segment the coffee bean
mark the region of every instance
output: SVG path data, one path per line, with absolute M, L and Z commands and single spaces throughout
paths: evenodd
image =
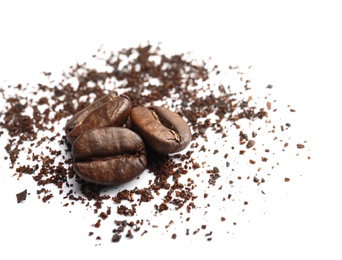
M 132 180 L 143 172 L 147 165 L 144 142 L 139 136 L 128 128 L 118 127 L 105 127 L 101 128 L 96 128 L 88 131 L 79 136 L 75 141 L 72 147 L 72 153 L 74 161 L 74 170 L 80 177 L 89 182 L 105 185 L 118 185 Z
M 137 107 L 133 108 L 130 117 L 131 128 L 142 137 L 146 144 L 150 146 L 154 150 L 160 153 L 174 153 L 183 150 L 191 142 L 191 135 L 190 128 L 180 115 L 163 107 L 157 106 L 147 108 L 145 107 Z
M 67 136 L 67 140 L 72 144 L 76 138 L 86 131 L 95 128 L 109 126 L 122 126 L 125 122 L 131 111 L 132 106 L 131 101 L 128 96 L 124 95 L 119 96 L 113 93 L 111 93 L 96 101 L 92 104 L 75 114 L 67 123 L 65 128 Z

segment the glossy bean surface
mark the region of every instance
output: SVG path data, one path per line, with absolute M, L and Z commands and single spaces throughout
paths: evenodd
M 127 128 L 117 127 L 104 127 L 102 128 L 96 128 L 88 131 L 79 136 L 75 141 L 72 147 L 72 153 L 74 161 L 74 169 L 77 175 L 89 182 L 105 185 L 118 185 L 129 181 L 140 175 L 146 169 L 147 162 L 144 143 L 139 135 Z
M 173 153 L 181 151 L 187 147 L 191 140 L 191 132 L 189 127 L 180 115 L 166 108 L 158 106 L 153 106 L 151 107 L 136 107 L 131 110 L 130 118 L 131 128 L 140 135 L 147 145 L 151 147 L 154 150 L 160 153 Z
M 75 114 L 67 123 L 65 129 L 66 133 L 66 137 L 69 143 L 72 144 L 78 136 L 91 129 L 96 128 L 110 126 L 122 126 L 126 121 L 131 111 L 132 106 L 131 101 L 126 95 L 119 96 L 113 93 L 111 93 L 96 101 L 82 110 Z

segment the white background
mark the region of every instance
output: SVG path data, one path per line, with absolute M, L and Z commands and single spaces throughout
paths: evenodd
M 277 87 L 279 94 L 298 110 L 297 126 L 299 130 L 298 135 L 310 140 L 312 161 L 310 168 L 303 178 L 305 185 L 293 185 L 289 196 L 271 199 L 266 206 L 267 214 L 258 216 L 235 235 L 223 241 L 181 243 L 170 239 L 169 243 L 139 240 L 115 245 L 94 247 L 84 242 L 84 228 L 81 224 L 75 227 L 75 234 L 63 229 L 70 223 L 78 223 L 77 214 L 61 215 L 53 206 L 46 206 L 44 213 L 37 214 L 28 204 L 18 205 L 14 199 L 5 197 L 9 188 L 0 183 L 1 192 L 0 235 L 0 257 L 22 256 L 44 258 L 63 258 L 69 255 L 86 258 L 92 256 L 113 258 L 124 257 L 146 257 L 153 252 L 162 252 L 159 258 L 175 256 L 212 257 L 223 259 L 308 259 L 342 259 L 341 244 L 341 175 L 340 156 L 341 152 L 340 97 L 342 64 L 341 9 L 337 1 L 128 1 L 0 1 L 0 80 L 8 82 L 15 80 L 28 82 L 44 71 L 53 71 L 58 73 L 78 60 L 84 60 L 92 54 L 103 44 L 109 49 L 115 50 L 148 42 L 155 43 L 162 42 L 164 49 L 174 53 L 192 51 L 198 58 L 211 56 L 217 63 L 225 65 L 252 65 L 258 77 L 265 79 Z M 40 226 L 39 234 L 34 230 Z M 178 254 L 176 249 L 185 250 Z

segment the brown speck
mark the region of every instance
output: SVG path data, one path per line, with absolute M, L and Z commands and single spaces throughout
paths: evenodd
M 297 144 L 297 148 L 300 149 L 302 149 L 306 147 L 302 144 Z
M 99 228 L 101 224 L 101 220 L 99 219 L 94 225 L 94 227 Z
M 17 194 L 16 195 L 17 199 L 17 203 L 21 203 L 19 202 L 26 200 L 27 194 L 27 189 L 25 189 L 25 190 Z
M 131 231 L 132 230 L 128 230 L 126 234 L 126 237 L 130 239 L 133 239 L 134 237 Z
M 253 140 L 249 140 L 246 145 L 247 150 L 248 149 L 254 146 L 255 145 L 255 141 Z
M 267 109 L 270 110 L 271 110 L 272 106 L 272 103 L 271 102 L 267 102 L 266 105 L 267 105 Z
M 112 242 L 119 242 L 121 238 L 121 235 L 120 235 L 116 233 L 116 235 L 115 233 L 112 237 Z
M 105 212 L 101 212 L 99 216 L 100 217 L 104 220 L 104 219 L 108 218 L 108 216 Z

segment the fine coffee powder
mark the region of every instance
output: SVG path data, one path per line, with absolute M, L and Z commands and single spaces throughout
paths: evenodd
M 35 203 L 29 198 L 36 195 L 44 204 L 54 200 L 61 201 L 61 214 L 66 209 L 72 212 L 74 207 L 84 208 L 84 214 L 89 222 L 89 230 L 84 231 L 97 243 L 126 241 L 130 239 L 147 239 L 151 233 L 177 239 L 199 236 L 208 241 L 232 234 L 239 223 L 240 214 L 262 214 L 261 204 L 274 183 L 283 183 L 284 189 L 301 175 L 300 169 L 288 170 L 291 165 L 299 165 L 308 159 L 309 144 L 300 136 L 291 136 L 294 127 L 288 120 L 296 110 L 289 105 L 284 105 L 272 96 L 273 86 L 267 82 L 254 82 L 248 75 L 252 68 L 241 69 L 237 66 L 221 67 L 210 60 L 198 62 L 191 54 L 164 54 L 160 47 L 148 44 L 108 53 L 101 49 L 90 59 L 99 66 L 89 67 L 86 62 L 72 66 L 62 75 L 46 71 L 39 82 L 7 84 L 1 83 L 0 103 L 4 104 L 0 114 L 1 140 L 6 143 L 3 164 L 9 168 L 1 174 L 18 177 L 10 181 L 22 181 L 31 177 L 37 185 L 27 187 L 23 197 L 17 190 L 8 196 L 18 197 L 19 206 L 24 203 Z M 141 168 L 132 172 L 131 180 L 125 184 L 109 189 L 99 184 L 89 183 L 75 174 L 71 145 L 80 133 L 68 140 L 64 130 L 69 134 L 82 124 L 85 117 L 92 113 L 92 123 L 100 112 L 94 104 L 107 105 L 109 101 L 97 101 L 109 94 L 129 98 L 133 110 L 138 107 L 162 107 L 175 113 L 184 120 L 190 129 L 190 133 L 173 127 L 172 120 L 162 124 L 171 134 L 173 141 L 185 149 L 178 152 L 173 146 L 165 154 L 146 147 L 146 159 L 140 141 L 135 142 L 137 148 L 95 156 L 91 153 L 79 161 L 92 164 L 103 157 L 110 157 L 118 166 L 122 161 L 119 156 L 128 156 L 147 169 L 141 174 Z M 75 123 L 64 129 L 68 121 L 80 114 L 87 115 L 81 120 L 75 119 Z M 104 140 L 102 130 L 95 129 L 89 140 L 99 136 Z M 132 134 L 111 129 L 113 135 L 124 137 Z M 105 221 L 112 223 L 113 230 L 103 229 L 101 224 Z M 118 124 L 122 124 L 128 115 L 123 111 Z M 137 122 L 128 120 L 126 126 L 133 129 Z M 105 149 L 113 147 L 112 141 L 106 143 L 101 141 Z M 169 144 L 160 144 L 165 148 Z

